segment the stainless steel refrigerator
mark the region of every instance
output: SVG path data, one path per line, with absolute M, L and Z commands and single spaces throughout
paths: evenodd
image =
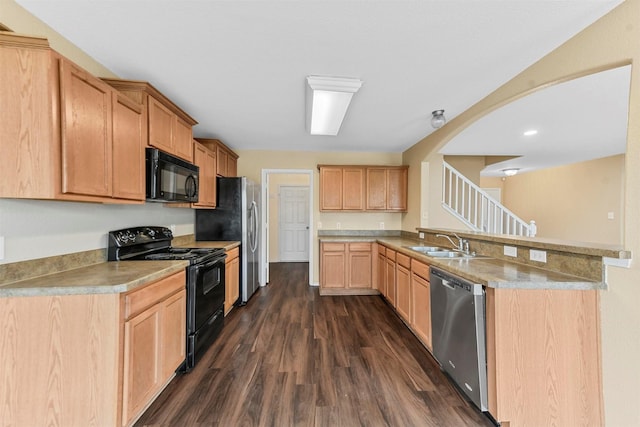
M 259 216 L 261 190 L 260 185 L 245 177 L 235 177 L 231 178 L 217 177 L 217 204 L 216 209 L 196 209 L 195 235 L 197 241 L 241 241 L 240 256 L 241 269 L 240 274 L 240 303 L 244 305 L 259 287 L 260 243 L 260 214 Z

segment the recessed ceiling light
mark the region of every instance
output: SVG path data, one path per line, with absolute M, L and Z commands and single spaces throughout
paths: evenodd
M 531 129 L 526 131 L 522 134 L 525 136 L 532 136 L 537 134 L 538 132 L 538 131 L 534 129 Z

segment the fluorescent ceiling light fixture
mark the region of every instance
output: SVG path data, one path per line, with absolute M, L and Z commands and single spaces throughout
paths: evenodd
M 531 129 L 526 131 L 522 134 L 525 136 L 532 136 L 537 134 L 538 132 L 538 131 L 534 129 Z
M 325 76 L 308 76 L 307 80 L 309 91 L 307 91 L 307 119 L 308 129 L 311 135 L 337 135 L 339 131 L 348 107 L 352 98 L 353 94 L 357 92 L 363 83 L 360 79 L 354 78 L 327 77 Z
M 502 172 L 507 176 L 513 176 L 517 174 L 520 169 L 518 168 L 506 168 L 508 169 L 503 169 Z

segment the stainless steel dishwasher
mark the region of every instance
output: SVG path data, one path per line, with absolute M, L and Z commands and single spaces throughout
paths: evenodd
M 479 409 L 483 411 L 487 411 L 487 382 L 485 328 L 485 295 L 482 285 L 475 284 L 445 271 L 432 267 L 430 271 L 430 283 L 433 354 L 444 370 Z

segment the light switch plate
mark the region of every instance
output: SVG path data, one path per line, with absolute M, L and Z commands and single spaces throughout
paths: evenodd
M 380 222 L 379 224 L 379 228 L 380 230 L 384 230 L 385 228 L 385 224 L 384 222 Z
M 517 257 L 517 247 L 509 246 L 504 246 L 504 255 L 507 256 L 513 257 Z
M 336 224 L 336 229 L 340 230 L 341 228 L 341 224 L 342 223 L 338 222 Z
M 425 235 L 424 236 L 424 232 L 419 232 L 418 235 L 419 233 L 419 238 L 422 239 L 424 239 Z
M 545 263 L 547 262 L 546 251 L 539 250 L 535 250 L 531 249 L 530 252 L 530 260 Z

